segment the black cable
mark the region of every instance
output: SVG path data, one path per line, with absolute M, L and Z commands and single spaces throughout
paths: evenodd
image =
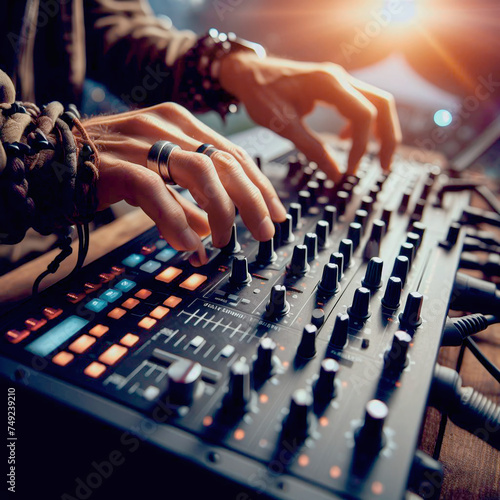
M 475 342 L 475 341 L 470 338 L 466 338 L 464 341 L 465 344 L 470 350 L 487 371 L 496 379 L 496 381 L 500 383 L 500 371 L 484 354 L 479 348 Z
M 467 269 L 478 270 L 482 271 L 486 276 L 500 276 L 500 255 L 495 253 L 489 254 L 486 259 L 481 259 L 475 255 L 471 253 L 467 252 L 463 252 L 460 259 L 459 267 L 463 269 Z
M 450 304 L 450 309 L 461 311 L 488 313 L 496 311 L 500 311 L 500 291 L 498 291 L 495 284 L 461 273 L 457 273 L 455 279 Z
M 473 207 L 469 207 L 463 210 L 460 222 L 464 224 L 475 225 L 482 223 L 485 223 L 496 227 L 500 227 L 500 215 L 493 212 L 488 212 L 484 210 L 477 208 Z
M 469 237 L 480 241 L 488 245 L 496 246 L 500 246 L 500 241 L 495 234 L 489 231 L 480 230 L 472 228 L 468 228 L 466 233 L 466 237 Z
M 470 237 L 466 236 L 463 246 L 463 251 L 468 252 L 477 252 L 477 251 L 500 254 L 500 246 L 494 245 L 489 245 Z
M 443 331 L 442 342 L 441 346 L 459 346 L 470 336 L 486 330 L 491 325 L 500 322 L 500 319 L 493 315 L 471 314 L 471 315 L 455 318 L 447 318 L 445 324 Z
M 495 448 L 500 450 L 500 407 L 495 404 L 487 398 L 470 387 L 462 387 L 462 380 L 460 376 L 455 370 L 436 364 L 434 376 L 429 397 L 429 404 L 442 412 L 447 412 L 448 416 L 452 422 L 483 440 Z

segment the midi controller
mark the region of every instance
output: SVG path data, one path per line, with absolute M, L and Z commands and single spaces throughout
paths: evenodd
M 177 252 L 153 228 L 3 316 L 0 343 L 1 373 L 153 444 L 267 496 L 290 499 L 374 498 L 403 498 L 415 454 L 463 238 L 456 222 L 469 201 L 467 193 L 450 193 L 439 207 L 435 202 L 443 174 L 438 166 L 396 157 L 391 173 L 382 173 L 375 156 L 368 152 L 356 173 L 335 184 L 287 142 L 275 136 L 259 145 L 259 165 L 273 182 L 289 213 L 271 241 L 257 243 L 238 219 L 228 246 L 216 250 L 207 238 L 208 265 L 198 268 L 190 266 L 187 253 Z M 331 147 L 340 164 L 345 164 L 349 152 L 343 142 L 332 140 Z M 258 129 L 234 138 L 245 146 L 258 136 Z

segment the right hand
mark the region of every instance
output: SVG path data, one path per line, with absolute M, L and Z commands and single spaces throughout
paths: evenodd
M 197 266 L 206 263 L 206 256 L 201 239 L 211 232 L 214 246 L 222 247 L 228 243 L 235 216 L 234 205 L 238 207 L 243 221 L 255 238 L 260 241 L 267 241 L 275 235 L 273 221 L 279 222 L 285 219 L 286 212 L 269 180 L 264 176 L 246 152 L 202 123 L 184 108 L 174 103 L 164 103 L 152 107 L 111 116 L 97 116 L 84 121 L 83 126 L 100 151 L 100 175 L 98 183 L 99 211 L 123 199 L 135 206 L 140 206 L 156 223 L 161 234 L 173 248 L 183 251 L 198 251 L 198 258 L 191 262 Z M 203 211 L 165 184 L 158 174 L 146 168 L 146 160 L 150 148 L 157 140 L 168 140 L 180 146 L 170 154 L 170 171 L 174 181 L 189 191 Z M 194 152 L 203 143 L 209 143 L 219 150 L 210 157 Z

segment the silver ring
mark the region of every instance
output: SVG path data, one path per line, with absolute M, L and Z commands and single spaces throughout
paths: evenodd
M 181 147 L 169 141 L 160 140 L 153 144 L 148 154 L 147 161 L 147 167 L 160 175 L 165 183 L 172 185 L 176 184 L 170 173 L 170 156 L 173 150 Z
M 196 153 L 199 153 L 204 154 L 210 157 L 216 152 L 219 151 L 213 145 L 208 143 L 205 143 L 200 145 L 196 151 Z

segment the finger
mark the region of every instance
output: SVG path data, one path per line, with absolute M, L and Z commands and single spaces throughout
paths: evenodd
M 219 178 L 212 162 L 208 156 L 182 150 L 178 148 L 172 151 L 170 158 L 170 173 L 173 180 L 180 186 L 188 189 L 193 197 L 202 209 L 206 211 L 212 232 L 212 241 L 215 247 L 222 247 L 229 242 L 235 215 L 234 205 L 224 188 Z
M 335 182 L 339 181 L 342 175 L 340 168 L 328 147 L 317 133 L 312 130 L 304 123 L 300 121 L 294 121 L 287 124 L 280 132 L 282 136 L 290 140 L 295 144 L 297 148 L 305 154 L 309 160 L 316 162 L 321 169 Z
M 200 249 L 203 245 L 199 236 L 189 225 L 187 218 L 181 206 L 166 187 L 161 178 L 155 173 L 139 165 L 116 159 L 108 154 L 100 154 L 101 166 L 98 184 L 98 198 L 101 204 L 105 206 L 124 199 L 134 206 L 140 206 L 144 211 L 157 225 L 161 234 L 172 247 L 180 251 L 192 251 Z
M 352 84 L 356 88 L 367 98 L 370 100 L 377 109 L 376 127 L 378 136 L 380 140 L 380 147 L 379 156 L 381 165 L 384 170 L 388 170 L 390 167 L 391 160 L 397 145 L 401 142 L 402 134 L 394 99 L 392 95 L 377 88 L 367 83 L 351 77 Z
M 352 127 L 350 123 L 348 123 L 341 131 L 338 136 L 342 139 L 350 139 L 352 136 Z

